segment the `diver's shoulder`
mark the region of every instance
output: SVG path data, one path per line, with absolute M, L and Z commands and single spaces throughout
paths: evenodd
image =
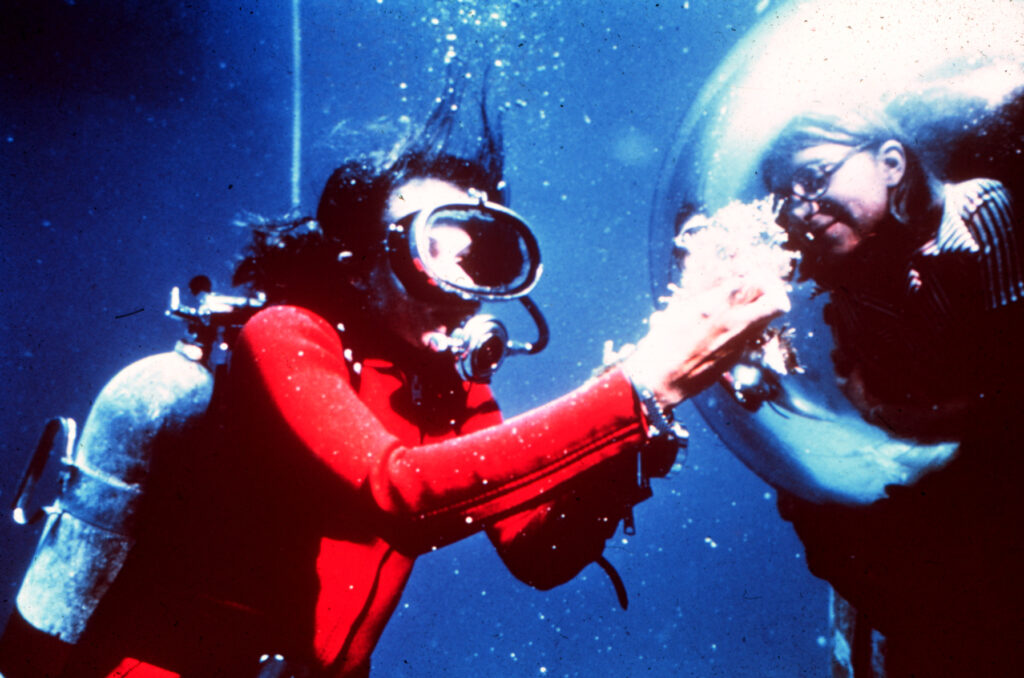
M 269 343 L 278 344 L 292 340 L 301 341 L 310 339 L 321 342 L 338 342 L 338 335 L 326 319 L 311 310 L 297 306 L 282 304 L 268 307 L 258 312 L 243 326 L 239 337 L 244 343 L 260 345 Z

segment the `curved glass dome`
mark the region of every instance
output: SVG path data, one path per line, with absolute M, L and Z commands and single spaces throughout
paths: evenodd
M 735 200 L 751 202 L 768 195 L 757 169 L 771 142 L 793 116 L 823 107 L 883 107 L 904 129 L 920 154 L 946 182 L 982 176 L 1003 180 L 1021 205 L 1020 185 L 1024 167 L 1024 40 L 1024 4 L 979 2 L 899 3 L 886 1 L 792 3 L 769 15 L 738 46 L 708 82 L 685 118 L 662 174 L 652 216 L 650 258 L 655 299 L 685 274 L 672 239 L 693 214 L 712 214 Z M 828 295 L 813 296 L 813 283 L 794 284 L 792 312 L 776 323 L 793 328 L 792 343 L 805 373 L 780 377 L 774 395 L 763 402 L 738 402 L 726 388 L 713 387 L 697 400 L 697 407 L 712 427 L 744 462 L 768 482 L 811 499 L 861 503 L 882 496 L 885 484 L 912 481 L 901 469 L 919 465 L 903 461 L 942 461 L 956 449 L 956 440 L 924 442 L 895 436 L 868 423 L 839 389 L 831 357 L 832 335 L 821 314 Z M 857 473 L 856 460 L 866 451 L 875 458 L 894 461 L 891 477 L 866 480 Z

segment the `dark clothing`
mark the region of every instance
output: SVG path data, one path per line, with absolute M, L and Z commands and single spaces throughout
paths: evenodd
M 961 443 L 952 461 L 909 486 L 889 486 L 886 498 L 864 507 L 813 504 L 780 492 L 780 512 L 794 525 L 805 546 L 809 570 L 827 581 L 857 609 L 859 626 L 876 628 L 885 638 L 885 675 L 891 678 L 910 676 L 1005 676 L 1019 673 L 1024 653 L 1019 639 L 1024 631 L 1024 587 L 1019 576 L 1024 566 L 1024 533 L 1014 523 L 1024 505 L 1018 484 L 1024 475 L 1024 422 L 1017 400 L 1024 371 L 1018 346 L 1024 325 L 1024 274 L 1008 195 L 998 181 L 976 180 L 946 187 L 945 211 L 937 233 L 894 270 L 879 269 L 867 289 L 851 286 L 833 291 L 826 317 L 835 334 L 837 373 L 859 381 L 865 395 L 859 404 L 866 419 L 904 437 L 956 439 Z M 870 676 L 870 653 L 854 647 L 856 678 Z M 861 629 L 856 635 L 869 644 L 872 636 Z
M 881 235 L 866 244 L 840 285 L 831 290 L 825 316 L 834 333 L 837 375 L 860 380 L 866 402 L 859 403 L 865 418 L 898 434 L 918 438 L 958 439 L 963 433 L 966 412 L 990 407 L 979 400 L 1001 394 L 1009 378 L 1007 364 L 1021 365 L 1021 360 L 1009 348 L 1017 338 L 1011 333 L 1019 331 L 1024 297 L 1024 255 L 1017 237 L 1008 195 L 1000 183 L 990 180 L 976 180 L 946 187 L 945 208 L 936 232 L 922 244 L 894 235 Z M 906 226 L 894 224 L 890 230 L 910 230 Z

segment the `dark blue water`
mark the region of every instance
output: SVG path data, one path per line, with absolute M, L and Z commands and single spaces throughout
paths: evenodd
M 514 207 L 532 222 L 545 255 L 545 275 L 534 296 L 552 324 L 553 342 L 541 356 L 511 360 L 497 377 L 495 388 L 508 415 L 537 406 L 579 384 L 600 363 L 603 343 L 637 340 L 649 308 L 646 230 L 662 159 L 683 115 L 717 64 L 750 27 L 773 11 L 756 2 L 455 2 L 368 0 L 301 2 L 302 71 L 293 72 L 292 7 L 287 3 L 65 2 L 43 1 L 5 4 L 0 12 L 2 195 L 0 202 L 0 375 L 5 391 L 0 416 L 0 504 L 9 504 L 21 465 L 48 417 L 62 413 L 83 421 L 93 397 L 112 374 L 132 360 L 171 348 L 181 329 L 162 316 L 170 288 L 204 272 L 224 288 L 244 234 L 231 222 L 244 211 L 277 215 L 292 207 L 293 96 L 297 74 L 302 93 L 302 162 L 297 185 L 302 211 L 311 212 L 326 174 L 350 151 L 375 147 L 403 126 L 402 116 L 422 120 L 441 86 L 450 49 L 476 79 L 492 63 L 492 94 L 506 106 L 507 175 Z M 775 512 L 774 493 L 741 466 L 704 426 L 694 409 L 680 409 L 695 436 L 684 467 L 655 485 L 656 497 L 637 509 L 638 535 L 614 537 L 606 551 L 630 590 L 630 610 L 621 611 L 605 574 L 593 565 L 574 581 L 549 593 L 536 592 L 513 579 L 481 536 L 423 557 L 373 659 L 380 676 L 773 676 L 822 675 L 825 670 L 826 587 L 807 573 L 797 538 Z M 5 619 L 37 534 L 0 521 L 0 613 Z

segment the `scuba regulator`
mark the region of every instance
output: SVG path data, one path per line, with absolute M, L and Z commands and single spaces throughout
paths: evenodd
M 449 333 L 433 332 L 429 339 L 429 348 L 440 353 L 451 353 L 460 376 L 467 381 L 488 383 L 508 355 L 540 353 L 549 341 L 549 328 L 541 310 L 527 296 L 536 284 L 542 271 L 539 247 L 531 230 L 518 214 L 500 204 L 488 201 L 485 193 L 470 189 L 468 201 L 448 203 L 407 215 L 389 226 L 384 244 L 392 270 L 411 295 L 428 302 L 443 304 L 453 297 L 474 302 L 519 300 L 537 327 L 538 338 L 532 342 L 512 341 L 503 322 L 488 314 L 475 314 Z

